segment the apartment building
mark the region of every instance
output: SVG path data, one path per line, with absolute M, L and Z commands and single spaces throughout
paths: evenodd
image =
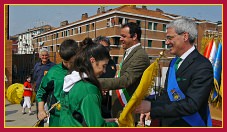
M 28 30 L 22 33 L 15 35 L 18 39 L 17 46 L 18 46 L 16 52 L 13 53 L 15 54 L 33 54 L 34 48 L 32 42 L 33 36 L 35 36 L 39 34 L 43 34 L 41 33 L 49 31 L 52 29 L 54 29 L 49 25 L 42 25 L 44 26 L 37 27 L 31 28 L 33 29 L 28 29 Z
M 148 54 L 152 62 L 155 58 L 159 57 L 159 53 L 164 49 L 168 50 L 168 48 L 165 44 L 166 26 L 171 20 L 176 19 L 183 16 L 166 13 L 159 9 L 153 10 L 148 10 L 146 6 L 139 8 L 134 5 L 125 5 L 114 9 L 106 10 L 102 7 L 97 9 L 97 13 L 94 15 L 89 17 L 87 13 L 81 14 L 81 19 L 72 23 L 68 23 L 68 21 L 61 22 L 60 27 L 54 29 L 38 35 L 34 36 L 32 43 L 36 51 L 43 47 L 48 48 L 50 52 L 51 60 L 57 63 L 61 61 L 58 54 L 60 45 L 63 40 L 67 38 L 75 39 L 77 42 L 81 42 L 85 37 L 90 37 L 93 39 L 100 35 L 106 36 L 110 38 L 111 46 L 111 56 L 116 63 L 119 63 L 122 59 L 124 52 L 120 44 L 120 33 L 121 25 L 128 22 L 135 22 L 140 25 L 142 31 L 141 42 L 142 45 Z M 199 20 L 195 18 L 191 18 L 197 21 L 198 29 L 198 38 L 196 42 L 198 50 L 200 47 L 200 43 L 204 34 L 208 33 L 222 35 L 222 27 L 220 23 L 209 22 L 205 20 Z M 165 65 L 168 64 L 168 59 L 163 59 L 161 65 Z M 172 56 L 166 52 L 166 56 L 171 58 Z

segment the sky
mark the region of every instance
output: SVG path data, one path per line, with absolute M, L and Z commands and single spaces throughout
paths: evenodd
M 70 23 L 74 22 L 81 19 L 82 14 L 87 13 L 89 17 L 96 14 L 97 10 L 100 6 L 98 5 L 67 5 L 59 6 L 61 5 L 56 6 L 46 5 L 10 5 L 9 8 L 9 35 L 12 36 L 21 33 L 25 32 L 29 29 L 40 26 L 48 24 L 54 27 L 59 27 L 61 22 L 66 20 Z M 149 10 L 154 10 L 158 8 L 164 11 L 164 12 L 183 16 L 205 20 L 207 20 L 213 22 L 222 21 L 222 6 L 220 5 L 178 5 L 174 6 L 166 5 L 146 5 Z M 113 9 L 120 6 L 122 5 L 105 5 L 105 10 Z M 141 7 L 141 5 L 140 5 L 136 7 Z

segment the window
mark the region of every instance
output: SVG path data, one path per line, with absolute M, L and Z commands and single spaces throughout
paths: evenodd
M 65 32 L 65 36 L 68 36 L 67 31 L 63 31 Z
M 58 33 L 56 33 L 56 38 L 58 38 Z
M 148 22 L 148 29 L 152 30 L 152 22 Z
M 114 18 L 110 18 L 111 23 L 111 27 L 115 25 L 115 21 Z
M 141 21 L 140 20 L 136 20 L 136 23 L 139 25 L 137 26 L 141 26 Z
M 122 24 L 123 20 L 123 18 L 119 18 L 119 19 L 118 23 L 121 24 Z
M 78 34 L 82 33 L 81 32 L 81 27 L 78 27 Z
M 128 23 L 129 19 L 125 18 L 125 23 L 123 24 Z
M 158 23 L 154 23 L 153 28 L 153 30 L 157 30 L 157 27 Z
M 108 20 L 106 21 L 107 23 L 106 22 L 107 27 L 110 27 L 110 19 L 106 19 Z
M 148 47 L 152 47 L 152 40 L 148 40 Z
M 95 28 L 95 23 L 92 23 L 91 26 L 91 30 L 94 30 Z
M 120 42 L 120 38 L 119 37 L 115 37 L 114 40 L 114 45 L 118 46 Z
M 163 24 L 163 31 L 166 31 L 166 24 Z
M 57 45 L 56 50 L 56 52 L 59 52 L 60 50 L 60 45 Z
M 162 41 L 162 48 L 165 48 L 166 46 L 165 41 Z
M 74 33 L 74 29 L 75 28 L 71 29 L 71 35 L 75 34 Z
M 89 25 L 86 25 L 86 32 L 90 31 L 89 30 Z

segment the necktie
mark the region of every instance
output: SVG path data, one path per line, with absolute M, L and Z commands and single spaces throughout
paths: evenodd
M 125 51 L 121 62 L 119 66 L 118 77 L 120 77 L 120 71 L 122 67 L 123 62 L 126 54 L 126 53 Z
M 174 65 L 175 71 L 176 72 L 178 68 L 179 63 L 183 60 L 181 58 L 177 58 L 177 59 Z

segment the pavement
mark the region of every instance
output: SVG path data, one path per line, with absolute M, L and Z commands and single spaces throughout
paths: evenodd
M 26 107 L 26 114 L 22 114 L 22 108 L 20 104 L 14 104 L 10 103 L 5 97 L 5 125 L 4 123 L 5 128 L 18 127 L 32 127 L 38 120 L 37 121 L 36 108 L 35 103 L 33 103 L 32 108 L 32 113 L 34 114 L 30 115 L 28 114 L 28 110 Z M 45 127 L 49 126 L 48 125 L 48 123 L 45 123 Z

